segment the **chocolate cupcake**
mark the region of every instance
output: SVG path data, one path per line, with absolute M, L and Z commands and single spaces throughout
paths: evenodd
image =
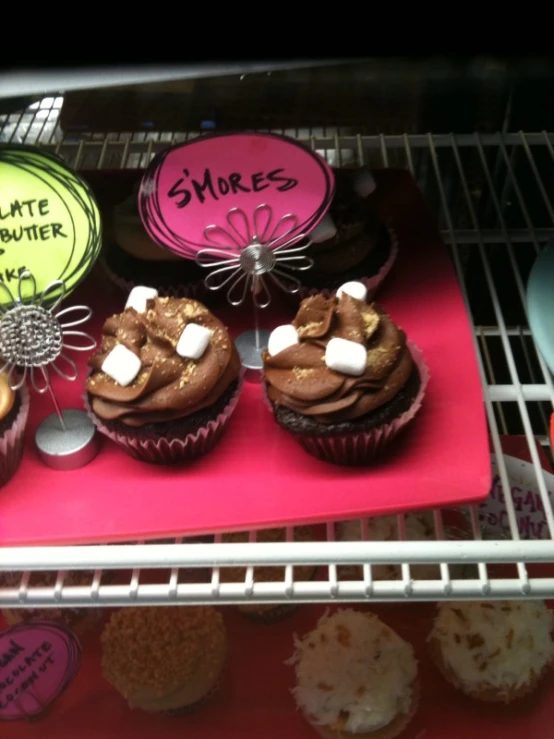
M 188 713 L 204 704 L 217 690 L 226 662 L 227 644 L 226 631 L 221 614 L 211 607 L 155 607 L 123 608 L 113 614 L 102 635 L 102 670 L 106 679 L 127 701 L 130 707 L 153 713 L 176 715 Z
M 335 169 L 336 191 L 328 214 L 310 236 L 312 242 L 306 254 L 315 262 L 312 268 L 301 273 L 300 278 L 304 286 L 297 294 L 302 298 L 323 291 L 327 296 L 347 281 L 362 281 L 365 285 L 371 298 L 390 270 L 397 255 L 397 247 L 394 235 L 379 220 L 368 197 L 375 187 L 372 175 L 365 167 L 355 169 Z
M 205 271 L 192 260 L 183 259 L 168 249 L 162 248 L 151 239 L 143 226 L 138 209 L 138 183 L 131 196 L 115 207 L 107 223 L 107 242 L 103 255 L 104 266 L 111 280 L 127 293 L 136 285 L 147 285 L 156 289 L 160 295 L 183 297 L 205 298 L 211 294 L 204 286 Z
M 199 302 L 184 298 L 159 298 L 149 288 L 137 287 L 131 292 L 125 311 L 108 319 L 104 324 L 100 349 L 89 361 L 92 371 L 86 383 L 87 397 L 92 416 L 99 430 L 134 457 L 153 463 L 181 462 L 195 458 L 209 451 L 220 437 L 237 403 L 241 382 L 240 358 L 225 326 Z
M 405 334 L 379 305 L 365 303 L 365 286 L 361 283 L 347 283 L 332 296 L 317 295 L 303 300 L 292 325 L 279 327 L 270 335 L 268 350 L 263 353 L 265 388 L 276 420 L 280 426 L 291 433 L 307 452 L 320 459 L 340 464 L 364 464 L 374 459 L 416 413 L 421 405 L 428 377 L 427 369 L 416 346 L 407 341 Z
M 20 464 L 24 449 L 24 433 L 29 411 L 29 394 L 27 389 L 24 385 L 18 392 L 12 389 L 5 373 L 0 373 L 0 488 L 12 478 Z

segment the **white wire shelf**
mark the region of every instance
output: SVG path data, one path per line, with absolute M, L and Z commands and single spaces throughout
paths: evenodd
M 340 522 L 328 522 L 324 541 L 294 543 L 294 530 L 287 530 L 286 544 L 257 543 L 251 531 L 245 544 L 222 544 L 220 536 L 210 537 L 203 543 L 133 543 L 109 546 L 25 548 L 0 549 L 0 571 L 18 572 L 16 584 L 0 587 L 0 607 L 82 607 L 198 603 L 442 600 L 447 599 L 543 598 L 554 597 L 554 572 L 534 571 L 537 565 L 554 563 L 554 516 L 539 458 L 540 446 L 552 459 L 547 427 L 554 403 L 554 381 L 535 347 L 525 315 L 525 283 L 535 256 L 554 235 L 554 210 L 548 193 L 554 191 L 554 133 L 462 134 L 362 136 L 336 129 L 278 130 L 306 142 L 336 167 L 364 163 L 373 167 L 404 167 L 412 172 L 435 214 L 451 253 L 472 321 L 491 439 L 503 488 L 510 489 L 501 450 L 501 435 L 522 435 L 526 440 L 547 522 L 548 539 L 531 540 L 520 537 L 514 500 L 506 495 L 508 529 L 501 539 L 482 529 L 477 507 L 462 509 L 468 531 L 452 534 L 441 511 L 432 512 L 434 541 L 407 541 L 406 516 L 396 517 L 397 541 L 370 541 L 367 522 L 359 521 L 359 541 L 336 541 Z M 34 144 L 59 154 L 78 170 L 142 168 L 164 147 L 199 134 L 194 132 L 82 134 L 78 137 L 65 137 L 57 124 L 63 97 L 45 99 L 20 114 L 0 117 L 0 141 Z M 283 580 L 254 578 L 254 566 L 283 566 Z M 318 576 L 308 582 L 295 579 L 294 565 L 317 564 Z M 244 582 L 225 583 L 221 568 L 244 566 Z M 90 571 L 90 582 L 63 584 L 70 570 Z M 398 565 L 395 577 L 375 578 L 375 570 L 382 564 Z M 436 579 L 421 579 L 417 565 L 436 564 Z M 32 584 L 34 571 L 57 573 L 47 584 Z M 344 578 L 340 568 L 360 564 Z M 508 567 L 499 574 L 495 566 Z

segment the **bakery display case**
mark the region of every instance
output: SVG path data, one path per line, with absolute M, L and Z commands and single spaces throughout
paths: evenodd
M 377 296 L 420 348 L 429 366 L 429 407 L 414 422 L 408 439 L 386 463 L 352 470 L 312 459 L 281 434 L 261 396 L 260 384 L 247 382 L 218 453 L 176 471 L 161 472 L 125 455 L 106 439 L 97 458 L 77 471 L 55 471 L 42 466 L 29 433 L 21 467 L 0 491 L 0 607 L 7 613 L 99 613 L 99 621 L 121 606 L 222 606 L 232 640 L 253 643 L 255 651 L 277 661 L 274 690 L 284 694 L 273 700 L 253 678 L 262 658 L 230 646 L 232 665 L 223 680 L 223 695 L 207 723 L 200 714 L 186 718 L 194 735 L 239 731 L 238 702 L 257 695 L 261 715 L 252 717 L 252 735 L 261 736 L 268 717 L 295 737 L 312 736 L 286 701 L 292 678 L 283 664 L 293 653 L 292 632 L 306 634 L 328 606 L 373 610 L 423 653 L 435 602 L 548 601 L 554 592 L 554 525 L 552 459 L 553 376 L 534 334 L 536 308 L 526 291 L 536 257 L 547 251 L 554 234 L 554 137 L 550 112 L 534 102 L 552 84 L 546 63 L 540 74 L 515 76 L 509 63 L 482 59 L 469 70 L 452 67 L 440 75 L 435 62 L 377 63 L 363 61 L 236 70 L 231 73 L 169 75 L 148 84 L 73 90 L 51 89 L 47 97 L 25 87 L 18 105 L 0 102 L 0 144 L 30 145 L 60 158 L 83 177 L 94 193 L 103 219 L 132 194 L 152 161 L 169 147 L 193 141 L 205 133 L 260 132 L 287 136 L 323 158 L 333 170 L 365 168 L 376 182 L 372 202 L 398 238 L 398 257 Z M 493 712 L 468 709 L 464 698 L 452 697 L 423 658 L 422 674 L 460 723 L 458 738 L 485 727 L 491 737 L 509 731 L 543 731 L 548 714 L 546 698 L 519 711 L 510 705 L 499 724 Z M 111 724 L 117 736 L 149 736 L 158 730 L 160 717 L 131 715 L 103 683 L 92 645 L 84 638 L 83 664 L 101 704 L 94 731 Z M 91 333 L 97 336 L 105 319 L 122 308 L 126 297 L 101 258 L 74 297 L 94 308 Z M 90 686 L 81 674 L 62 700 L 75 736 L 94 736 L 77 715 Z M 8 725 L 7 737 L 64 736 L 55 706 L 41 723 Z M 52 382 L 61 408 L 82 407 L 88 355 L 77 362 L 80 373 L 77 383 Z M 248 308 L 231 308 L 222 297 L 209 309 L 229 325 L 232 336 L 250 324 Z M 291 321 L 299 307 L 279 297 L 259 315 L 263 329 Z M 421 702 L 426 715 L 405 732 L 412 738 L 441 736 L 440 720 L 430 717 L 433 699 L 428 689 Z M 282 607 L 296 611 L 292 620 L 249 633 L 248 613 L 269 613 Z M 31 395 L 30 429 L 52 411 L 48 395 Z M 167 737 L 181 729 L 170 723 Z

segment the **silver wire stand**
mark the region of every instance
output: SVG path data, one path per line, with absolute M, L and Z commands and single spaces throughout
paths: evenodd
M 38 427 L 35 433 L 35 443 L 41 460 L 47 465 L 58 470 L 69 470 L 84 466 L 95 457 L 99 449 L 99 442 L 92 419 L 82 410 L 73 409 L 62 411 L 51 384 L 49 372 L 50 367 L 63 379 L 73 381 L 77 379 L 78 371 L 75 362 L 66 354 L 66 350 L 87 351 L 96 348 L 96 341 L 83 331 L 74 329 L 90 319 L 92 312 L 87 306 L 75 306 L 57 310 L 65 295 L 65 284 L 60 280 L 50 283 L 38 296 L 36 282 L 30 271 L 20 274 L 17 297 L 13 295 L 8 286 L 0 282 L 0 287 L 8 298 L 7 305 L 0 305 L 0 356 L 3 361 L 0 371 L 6 371 L 8 382 L 14 391 L 19 390 L 27 380 L 38 394 L 49 393 L 55 412 L 47 417 Z M 31 287 L 31 295 L 25 295 L 25 287 Z M 86 343 L 74 344 L 75 339 Z
M 205 288 L 215 291 L 227 288 L 226 298 L 231 306 L 241 306 L 249 294 L 253 297 L 254 329 L 242 333 L 235 340 L 247 381 L 260 382 L 263 368 L 262 353 L 267 348 L 270 332 L 259 328 L 259 311 L 271 303 L 270 283 L 289 295 L 297 293 L 301 286 L 300 280 L 291 273 L 304 271 L 313 267 L 313 260 L 305 255 L 311 244 L 305 233 L 297 233 L 298 219 L 296 215 L 289 213 L 275 220 L 273 210 L 268 204 L 261 204 L 255 208 L 251 220 L 241 208 L 233 208 L 227 213 L 227 226 L 209 225 L 203 230 L 206 241 L 214 245 L 201 250 L 197 254 L 195 260 L 199 266 L 213 270 L 204 280 Z
M 254 323 L 254 329 L 243 332 L 236 337 L 235 344 L 241 360 L 241 363 L 245 371 L 245 380 L 251 382 L 261 382 L 263 367 L 262 352 L 267 349 L 270 333 L 268 330 L 260 329 L 260 318 L 258 306 L 255 301 L 253 305 Z M 257 286 L 257 280 L 254 276 L 253 285 L 254 292 Z

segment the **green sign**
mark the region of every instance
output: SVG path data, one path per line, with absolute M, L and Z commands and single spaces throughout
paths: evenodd
M 27 270 L 35 277 L 38 295 L 54 280 L 63 280 L 67 294 L 78 285 L 90 270 L 101 249 L 101 228 L 99 211 L 90 188 L 82 178 L 70 169 L 57 157 L 29 146 L 0 144 L 0 279 L 17 298 L 19 287 L 19 275 Z M 30 280 L 24 280 L 21 287 L 23 300 L 32 299 Z M 49 291 L 47 301 L 51 302 L 59 295 L 59 291 Z M 0 290 L 0 303 L 8 303 L 8 296 Z

